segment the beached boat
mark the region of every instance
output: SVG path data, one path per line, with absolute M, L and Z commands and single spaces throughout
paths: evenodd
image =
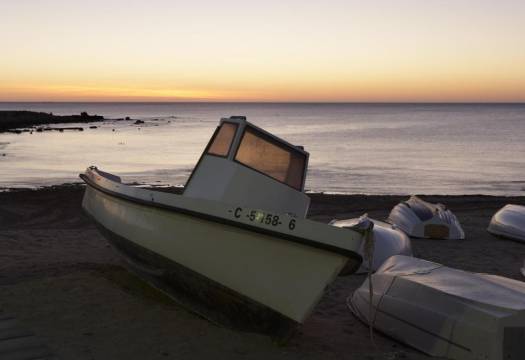
M 360 273 L 368 272 L 370 270 L 375 271 L 390 257 L 396 255 L 413 256 L 411 245 L 410 238 L 395 226 L 375 219 L 370 219 L 365 215 L 359 218 L 339 220 L 333 220 L 330 224 L 338 227 L 357 230 L 368 228 L 367 222 L 370 221 L 373 223 L 372 231 L 373 239 L 373 247 L 372 266 L 368 263 L 370 256 L 365 256 L 367 243 L 363 242 L 360 253 L 364 260 L 357 272 Z
M 183 194 L 179 195 L 126 185 L 116 176 L 90 166 L 81 177 L 87 184 L 82 206 L 114 246 L 119 250 L 138 273 L 156 286 L 166 291 L 179 301 L 210 320 L 236 328 L 267 333 L 279 336 L 305 320 L 321 297 L 325 288 L 336 276 L 356 272 L 362 261 L 359 251 L 364 237 L 361 233 L 305 219 L 310 201 L 304 190 L 308 158 L 307 152 L 251 124 L 243 116 L 222 119 L 186 184 Z
M 525 242 L 525 206 L 508 204 L 493 215 L 487 230 L 492 234 L 503 237 Z
M 419 238 L 444 239 L 464 239 L 465 235 L 463 230 L 459 222 L 454 214 L 442 204 L 434 204 L 424 201 L 416 196 L 411 196 L 408 200 L 400 203 L 393 208 L 386 221 L 396 226 L 412 237 Z
M 465 360 L 486 360 L 525 359 L 525 348 L 523 344 L 525 337 L 525 283 L 498 276 L 465 272 L 420 259 L 402 256 L 394 256 L 387 260 L 377 272 L 371 276 L 373 288 L 372 309 L 370 305 L 369 279 L 354 293 L 349 304 L 350 308 L 355 315 L 367 324 L 372 323 L 375 329 L 430 355 Z

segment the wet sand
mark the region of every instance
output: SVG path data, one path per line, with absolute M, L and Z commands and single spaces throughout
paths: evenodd
M 311 317 L 286 344 L 280 344 L 264 336 L 233 331 L 213 325 L 180 307 L 124 270 L 121 261 L 90 221 L 82 214 L 80 206 L 83 190 L 81 186 L 61 186 L 34 191 L 26 190 L 0 193 L 0 311 L 11 313 L 46 342 L 56 355 L 63 359 L 202 359 L 208 358 L 279 359 L 427 359 L 427 356 L 376 333 L 375 346 L 370 341 L 367 328 L 352 315 L 345 305 L 346 298 L 363 282 L 364 275 L 356 275 L 340 278 L 331 286 Z M 525 197 L 455 196 L 425 196 L 426 200 L 443 202 L 456 213 L 467 235 L 464 241 L 412 240 L 416 256 L 466 270 L 491 273 L 524 280 L 519 270 L 525 257 L 525 244 L 497 238 L 487 233 L 485 229 L 494 212 L 507 203 L 525 204 Z M 310 218 L 325 222 L 333 218 L 356 217 L 367 211 L 372 218 L 384 219 L 395 204 L 406 197 L 394 196 L 349 196 L 313 194 Z

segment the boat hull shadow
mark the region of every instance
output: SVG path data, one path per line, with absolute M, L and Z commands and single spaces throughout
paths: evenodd
M 102 226 L 98 225 L 98 229 L 110 243 L 115 250 L 124 258 L 126 267 L 132 272 L 159 290 L 166 294 L 181 306 L 217 325 L 240 331 L 261 333 L 280 339 L 288 339 L 295 331 L 300 323 L 285 317 L 271 309 L 225 287 L 220 284 L 145 248 L 131 242 Z

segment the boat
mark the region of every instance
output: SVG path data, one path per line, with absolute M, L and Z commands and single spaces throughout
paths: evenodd
M 357 317 L 377 330 L 427 354 L 433 356 L 465 360 L 485 360 L 525 359 L 525 348 L 523 344 L 525 337 L 525 283 L 499 276 L 466 272 L 416 258 L 399 255 L 390 258 L 353 293 L 349 302 L 350 309 Z M 369 290 L 371 278 L 373 291 Z
M 449 239 L 451 240 L 464 239 L 465 235 L 463 230 L 459 222 L 454 214 L 442 204 L 433 204 L 425 201 L 416 196 L 411 196 L 408 200 L 400 203 L 393 208 L 389 215 L 387 222 L 393 224 L 411 237 L 433 239 Z
M 507 204 L 493 215 L 487 230 L 494 235 L 507 238 L 514 240 L 525 242 L 525 206 L 511 204 Z
M 364 236 L 358 232 L 306 219 L 310 201 L 304 190 L 309 154 L 300 146 L 295 146 L 248 122 L 245 117 L 235 116 L 221 120 L 187 181 L 182 195 L 125 185 L 118 176 L 90 167 L 80 176 L 86 184 L 82 207 L 112 244 L 124 257 L 132 270 L 191 310 L 216 323 L 236 329 L 284 337 L 305 320 L 323 295 L 325 288 L 339 275 L 351 274 L 358 269 L 362 261 L 359 251 Z
M 338 227 L 357 230 L 368 228 L 367 222 L 372 222 L 373 249 L 372 266 L 368 263 L 370 257 L 366 256 L 365 241 L 359 251 L 364 260 L 357 272 L 358 273 L 363 273 L 371 271 L 375 271 L 390 257 L 396 255 L 401 255 L 412 256 L 413 254 L 409 237 L 395 226 L 375 219 L 369 218 L 366 214 L 361 217 L 341 220 L 334 220 L 329 223 L 332 225 Z

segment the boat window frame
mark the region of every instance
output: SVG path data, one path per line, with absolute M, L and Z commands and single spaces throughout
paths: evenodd
M 255 127 L 250 124 L 246 124 L 243 128 L 233 156 L 231 160 L 247 168 L 265 176 L 271 179 L 287 186 L 297 191 L 304 192 L 305 181 L 308 164 L 309 157 L 307 152 L 298 147 L 291 144 L 285 142 Z M 303 170 L 301 176 L 301 185 L 299 189 L 285 182 L 275 178 L 272 176 L 252 167 L 236 159 L 238 153 L 245 135 L 248 128 L 263 139 L 276 146 L 282 148 L 298 153 L 304 157 L 304 161 Z
M 206 155 L 214 156 L 224 158 L 228 158 L 230 155 L 236 139 L 238 135 L 239 128 L 239 124 L 234 122 L 226 121 L 222 121 L 216 128 L 211 138 L 206 146 L 204 151 L 201 156 Z M 219 132 L 221 128 L 224 124 L 227 124 L 235 126 L 235 128 L 233 136 L 229 145 L 228 151 L 227 151 L 226 155 L 214 154 L 209 152 L 209 150 Z M 198 164 L 200 162 L 200 158 L 199 160 Z
M 216 128 L 212 136 L 208 142 L 204 150 L 201 154 L 198 160 L 189 177 L 184 185 L 184 189 L 183 193 L 185 192 L 196 171 L 200 165 L 202 161 L 205 156 L 211 156 L 228 159 L 232 152 L 232 148 L 235 146 L 238 135 L 239 129 L 240 127 L 238 123 L 230 121 L 222 121 Z M 236 129 L 226 156 L 208 153 L 208 151 L 216 137 L 221 127 L 225 123 L 231 124 L 235 125 Z

